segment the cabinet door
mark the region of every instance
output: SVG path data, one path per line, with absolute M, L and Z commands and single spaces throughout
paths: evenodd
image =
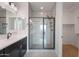
M 26 54 L 27 46 L 27 37 L 26 37 L 21 40 L 22 44 L 20 46 L 20 56 L 24 56 L 25 52 Z
M 13 45 L 14 47 L 15 48 L 11 51 L 10 56 L 11 57 L 23 57 L 26 52 L 27 47 L 26 49 L 27 45 L 27 37 L 24 38 L 18 42 Z
M 17 42 L 6 48 L 6 51 L 9 55 L 9 57 L 19 57 L 19 50 L 20 42 L 21 41 Z M 8 51 L 10 52 L 7 52 Z
M 27 42 L 27 38 L 26 37 L 21 40 L 11 45 L 4 49 L 0 51 L 0 57 L 23 57 L 26 52 Z M 4 54 L 6 55 L 1 55 Z
M 20 46 L 18 42 L 16 43 L 15 43 L 11 45 L 6 48 L 4 48 L 4 49 L 0 51 L 0 57 L 19 57 L 19 46 Z
M 27 47 L 27 38 L 26 36 L 23 40 L 23 45 L 22 49 L 25 49 L 26 51 Z

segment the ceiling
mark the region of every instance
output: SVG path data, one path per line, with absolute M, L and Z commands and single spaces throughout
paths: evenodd
M 64 8 L 68 9 L 69 10 L 77 10 L 75 9 L 79 8 L 79 2 L 65 2 L 64 4 Z
M 55 5 L 55 2 L 30 2 L 30 4 L 33 12 L 34 11 L 40 12 L 43 11 L 45 12 L 52 11 Z M 40 7 L 44 7 L 42 11 L 40 8 Z

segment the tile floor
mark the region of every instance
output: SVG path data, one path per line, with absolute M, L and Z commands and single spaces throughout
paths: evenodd
M 29 50 L 25 55 L 24 57 L 56 57 L 55 51 L 53 50 Z

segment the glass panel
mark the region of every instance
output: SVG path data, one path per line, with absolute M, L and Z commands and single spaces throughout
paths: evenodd
M 8 22 L 8 27 L 9 29 L 8 30 L 9 32 L 14 30 L 16 28 L 14 27 L 15 23 L 16 17 L 9 17 Z
M 33 49 L 38 48 L 43 48 L 43 18 L 30 18 L 30 48 L 35 48 Z
M 15 21 L 15 22 L 14 26 L 16 30 L 25 30 L 26 26 L 26 19 L 25 18 L 17 17 Z
M 53 48 L 53 31 L 54 25 L 53 27 L 54 22 L 53 19 L 44 19 L 44 48 Z
M 6 30 L 7 24 L 5 19 L 7 18 L 4 17 L 0 17 L 0 34 L 6 34 Z

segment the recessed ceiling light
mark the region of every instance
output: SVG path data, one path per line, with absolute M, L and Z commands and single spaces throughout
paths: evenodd
M 41 15 L 43 15 L 43 12 L 40 12 Z
M 44 7 L 40 7 L 41 10 L 45 8 Z

